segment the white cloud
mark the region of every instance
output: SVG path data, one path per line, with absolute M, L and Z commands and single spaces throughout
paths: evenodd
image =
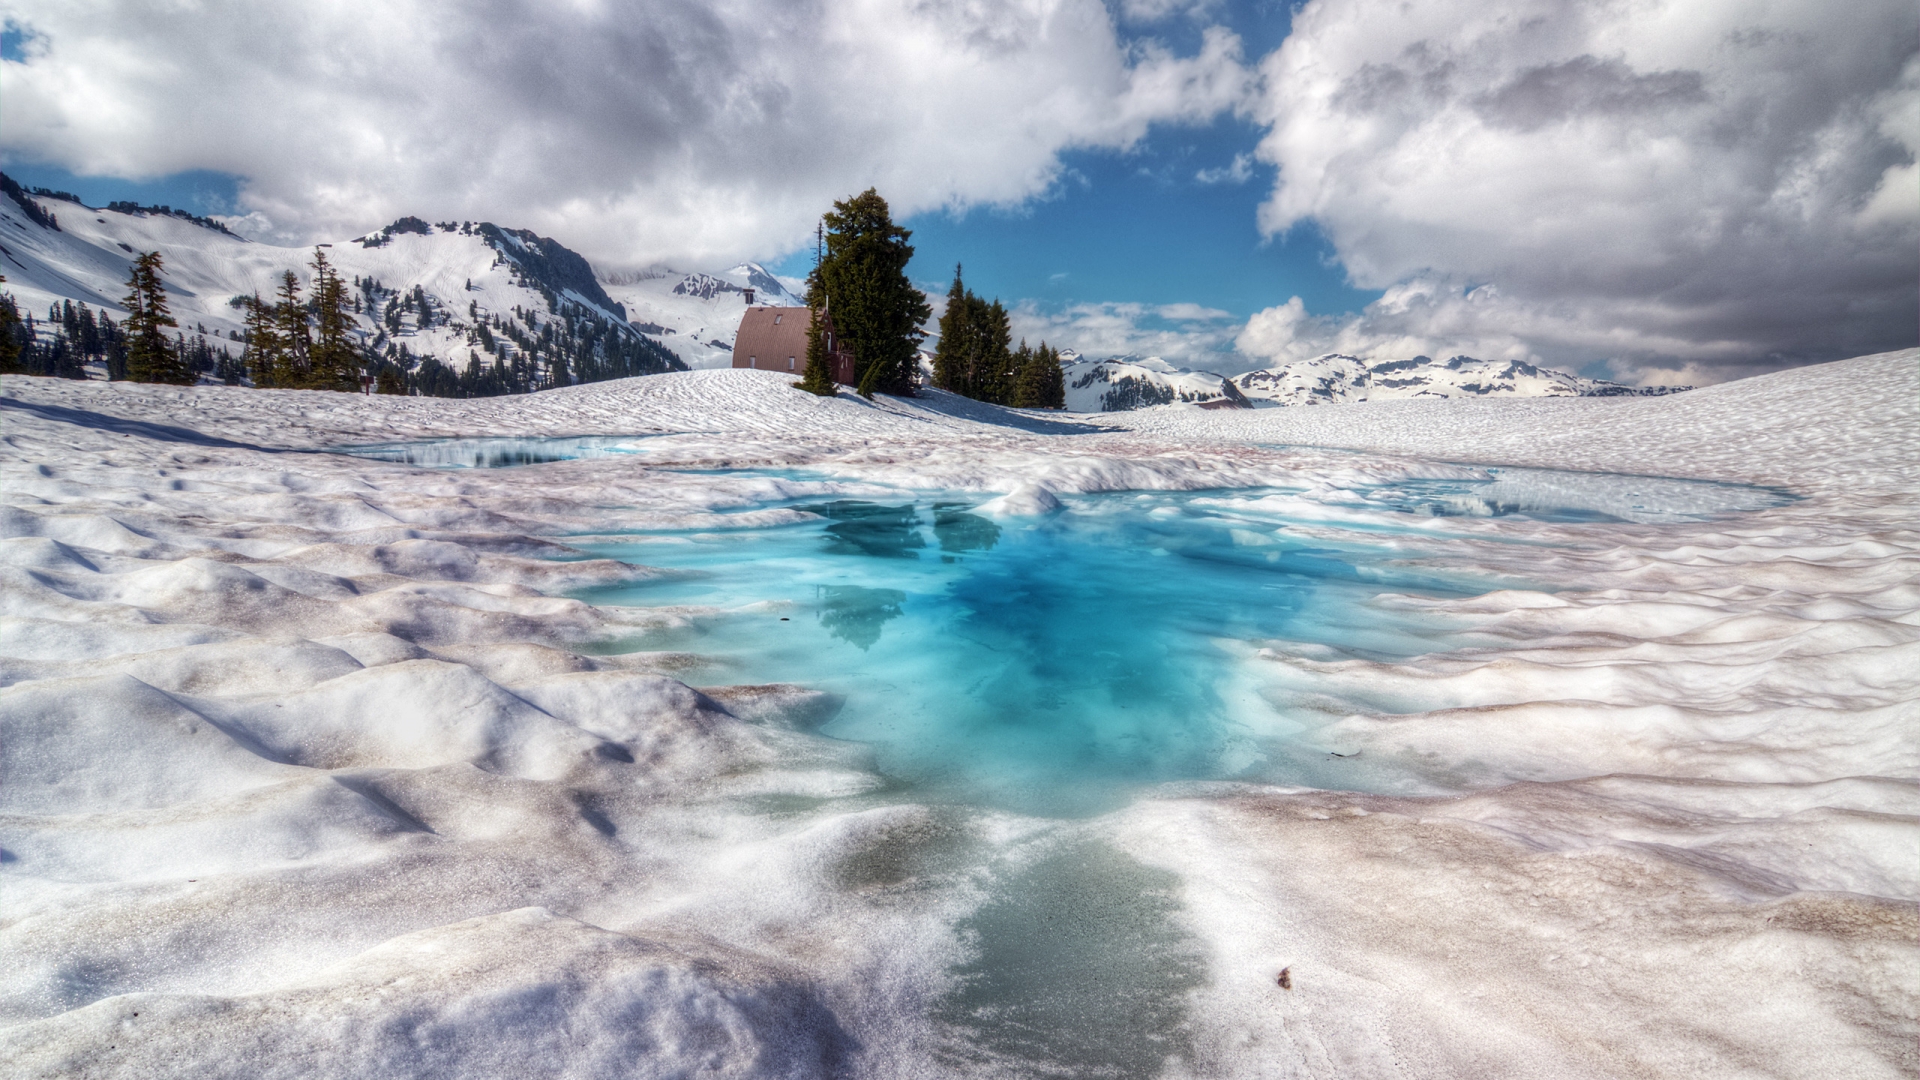
M 1252 176 L 1252 155 L 1245 153 L 1236 155 L 1228 166 L 1198 170 L 1194 179 L 1203 184 L 1212 185 L 1224 183 L 1239 184 L 1247 182 Z
M 1226 371 L 1246 367 L 1232 352 L 1232 342 L 1240 326 L 1232 313 L 1188 303 L 1158 306 L 1135 303 L 1083 303 L 1047 310 L 1029 301 L 1015 305 L 1009 314 L 1014 339 L 1036 344 L 1043 340 L 1057 348 L 1071 348 L 1091 357 L 1129 354 L 1159 357 L 1180 366 Z
M 408 213 L 432 219 L 490 219 L 551 234 L 609 267 L 771 255 L 800 244 L 827 202 L 876 184 L 902 216 L 934 207 L 1016 203 L 1046 190 L 1059 176 L 1058 152 L 1071 147 L 1129 147 L 1156 122 L 1200 122 L 1243 101 L 1247 78 L 1236 37 L 1212 28 L 1197 56 L 1179 57 L 1152 43 L 1124 45 L 1099 0 L 988 0 L 956 6 L 897 0 L 795 3 L 784 0 L 479 0 L 334 0 L 321 4 L 156 5 L 136 0 L 15 0 L 11 17 L 38 33 L 42 51 L 4 66 L 0 151 L 90 174 L 148 176 L 210 168 L 246 176 L 240 212 L 290 238 L 354 235 Z
M 1356 284 L 1389 292 L 1356 318 L 1317 321 L 1291 303 L 1257 314 L 1240 334 L 1241 348 L 1270 359 L 1304 349 L 1532 356 L 1563 367 L 1607 360 L 1629 379 L 1685 364 L 1702 380 L 1913 343 L 1920 262 L 1920 206 L 1914 162 L 1920 143 L 1920 15 L 1908 0 L 1865 0 L 1838 6 L 1818 0 L 1611 0 L 1573 5 L 1554 0 L 1315 0 L 1295 14 L 1293 35 L 1261 64 L 1265 89 L 1254 114 L 1270 128 L 1257 153 L 1281 171 L 1260 220 L 1270 234 L 1311 219 L 1327 235 Z

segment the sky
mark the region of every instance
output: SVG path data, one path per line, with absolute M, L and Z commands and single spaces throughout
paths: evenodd
M 814 222 L 831 201 L 876 186 L 915 235 L 914 280 L 938 296 L 962 262 L 969 287 L 1012 308 L 1016 334 L 1094 355 L 1138 353 L 1230 373 L 1335 351 L 1380 358 L 1465 355 L 1520 359 L 1632 383 L 1702 383 L 1914 344 L 1920 316 L 1920 10 L 1903 0 L 1311 0 L 1303 4 L 1209 0 L 815 0 L 343 0 L 325 5 L 222 3 L 167 8 L 133 0 L 12 0 L 0 56 L 0 164 L 21 183 L 218 214 L 241 233 L 283 244 L 358 235 L 402 216 L 491 220 L 557 237 L 607 271 L 654 265 L 713 269 L 747 259 L 804 271 Z

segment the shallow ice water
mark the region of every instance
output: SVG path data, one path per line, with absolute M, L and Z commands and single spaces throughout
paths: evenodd
M 635 535 L 630 542 L 593 545 L 593 553 L 692 573 L 582 596 L 595 604 L 712 608 L 680 629 L 656 632 L 622 647 L 693 652 L 714 665 L 698 677 L 712 683 L 796 683 L 837 694 L 844 704 L 822 733 L 875 746 L 881 769 L 922 798 L 982 803 L 1026 813 L 1075 816 L 1110 809 L 1140 785 L 1179 780 L 1238 779 L 1364 790 L 1419 788 L 1418 778 L 1391 776 L 1302 742 L 1294 703 L 1268 682 L 1270 666 L 1251 659 L 1261 643 L 1280 641 L 1349 656 L 1406 657 L 1449 647 L 1444 632 L 1409 615 L 1390 618 L 1366 602 L 1381 592 L 1460 597 L 1500 588 L 1551 588 L 1553 583 L 1512 580 L 1469 566 L 1435 570 L 1419 534 L 1421 519 L 1436 514 L 1515 514 L 1555 520 L 1618 520 L 1595 505 L 1657 519 L 1752 506 L 1778 497 L 1760 489 L 1642 478 L 1557 480 L 1543 469 L 1486 481 L 1418 481 L 1335 494 L 1365 511 L 1334 541 L 1322 516 L 1309 537 L 1264 501 L 1273 490 L 1075 495 L 1056 516 L 996 520 L 974 512 L 982 497 L 902 492 L 898 498 L 797 503 L 817 518 L 777 528 Z M 1554 491 L 1571 492 L 1575 506 L 1555 505 Z M 1504 501 L 1476 501 L 1475 491 L 1494 490 Z

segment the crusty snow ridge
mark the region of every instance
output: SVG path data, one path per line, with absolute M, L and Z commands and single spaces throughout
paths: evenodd
M 693 371 L 475 401 L 0 377 L 0 1060 L 8 1077 L 882 1077 L 963 1075 L 1881 1077 L 1911 1076 L 1920 1028 L 1920 528 L 1920 349 L 1743 380 L 1672 397 L 1365 401 L 1346 409 L 1148 410 L 1111 417 L 1041 417 L 952 398 L 813 398 L 768 371 Z M 636 530 L 740 530 L 795 521 L 791 499 L 872 498 L 918 486 L 1040 514 L 1087 491 L 1262 489 L 1301 539 L 1387 522 L 1349 496 L 1372 482 L 1472 474 L 1462 461 L 1736 480 L 1786 487 L 1796 498 L 1767 511 L 1671 525 L 1442 517 L 1395 528 L 1396 557 L 1552 584 L 1452 599 L 1378 593 L 1349 615 L 1431 626 L 1432 651 L 1406 659 L 1285 641 L 1221 640 L 1253 681 L 1276 688 L 1316 760 L 1418 773 L 1418 793 L 1200 782 L 1151 790 L 1118 812 L 1067 822 L 916 799 L 881 775 L 864 747 L 809 733 L 824 696 L 804 685 L 740 686 L 721 662 L 645 648 L 651 628 L 736 617 L 715 609 L 595 606 L 573 596 L 656 571 L 579 554 L 577 538 Z M 1028 1016 L 942 1004 L 1052 974 L 1074 979 L 1104 1017 L 1164 1019 L 1144 1056 L 1061 1062 Z M 311 451 L 432 435 L 651 435 L 648 454 L 450 473 Z M 1051 963 L 966 983 L 992 906 L 1036 915 L 1022 944 Z M 1128 958 L 1102 952 L 1144 912 L 1181 935 Z

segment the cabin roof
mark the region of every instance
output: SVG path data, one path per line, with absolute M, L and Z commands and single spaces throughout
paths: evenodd
M 807 348 L 807 337 L 811 313 L 808 307 L 755 306 L 747 308 L 735 337 L 733 361 L 735 367 L 748 366 L 751 358 L 778 362 L 793 356 L 804 366 Z

